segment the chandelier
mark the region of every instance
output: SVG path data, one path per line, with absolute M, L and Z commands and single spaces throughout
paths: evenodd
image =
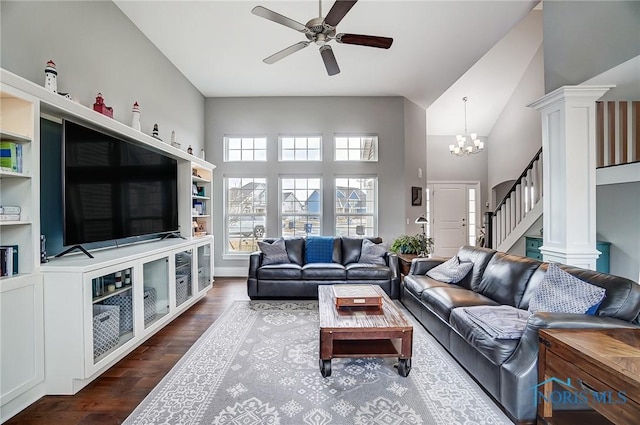
M 464 108 L 464 134 L 460 134 L 456 135 L 456 144 L 449 145 L 450 153 L 457 156 L 461 156 L 478 153 L 484 149 L 484 142 L 479 140 L 476 133 L 467 134 L 467 116 L 466 105 L 468 98 L 463 96 Z

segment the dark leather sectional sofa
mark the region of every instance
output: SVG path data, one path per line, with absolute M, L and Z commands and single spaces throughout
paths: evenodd
M 413 259 L 410 271 L 402 283 L 401 301 L 425 327 L 451 354 L 503 407 L 512 420 L 517 423 L 534 423 L 536 416 L 536 403 L 533 390 L 537 383 L 538 330 L 548 328 L 623 328 L 636 327 L 640 310 L 640 285 L 625 278 L 564 265 L 560 266 L 566 272 L 588 283 L 605 288 L 606 294 L 595 315 L 539 312 L 529 316 L 523 335 L 518 339 L 496 339 L 485 333 L 482 328 L 465 319 L 464 315 L 460 313 L 461 308 L 479 305 L 495 306 L 508 305 L 525 310 L 547 271 L 548 264 L 528 258 L 507 254 L 484 248 L 462 247 L 457 255 L 461 262 L 473 262 L 473 268 L 459 284 L 442 283 L 425 275 L 428 270 L 444 261 L 435 259 Z
M 388 251 L 384 257 L 385 265 L 359 263 L 363 238 L 335 237 L 333 241 L 332 263 L 313 263 L 305 264 L 305 238 L 293 238 L 285 239 L 285 244 L 290 263 L 262 265 L 263 252 L 255 252 L 250 255 L 247 285 L 248 295 L 252 299 L 318 298 L 318 285 L 331 284 L 368 284 L 379 285 L 393 299 L 399 298 L 400 292 L 400 279 L 397 255 Z M 377 244 L 382 243 L 381 238 L 366 238 Z M 275 239 L 265 239 L 265 242 L 273 243 Z

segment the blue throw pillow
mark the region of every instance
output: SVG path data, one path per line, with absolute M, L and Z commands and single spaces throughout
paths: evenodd
M 334 236 L 319 236 L 317 237 L 307 237 L 305 245 L 305 263 L 332 263 L 333 255 Z

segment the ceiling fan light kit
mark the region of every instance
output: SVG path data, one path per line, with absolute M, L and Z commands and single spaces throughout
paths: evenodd
M 386 49 L 390 48 L 393 42 L 393 38 L 356 34 L 340 33 L 336 35 L 336 27 L 358 0 L 336 0 L 326 17 L 322 18 L 322 0 L 319 0 L 319 16 L 308 21 L 306 25 L 261 6 L 257 6 L 252 9 L 253 14 L 293 29 L 304 34 L 308 40 L 296 43 L 264 59 L 265 63 L 272 64 L 306 47 L 312 43 L 320 46 L 319 50 L 327 72 L 331 76 L 341 72 L 331 47 L 327 43 L 334 40 L 339 43 L 366 46 Z
M 464 108 L 464 134 L 460 134 L 456 135 L 456 144 L 449 145 L 450 153 L 457 156 L 461 156 L 479 153 L 484 149 L 484 143 L 477 137 L 477 133 L 467 134 L 467 120 L 466 105 L 468 98 L 463 96 Z

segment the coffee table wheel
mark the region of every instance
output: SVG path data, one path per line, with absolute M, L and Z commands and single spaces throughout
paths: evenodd
M 323 377 L 327 377 L 331 376 L 331 360 L 326 360 L 320 359 L 319 362 L 320 371 Z
M 411 360 L 410 358 L 406 359 L 400 358 L 398 362 L 398 374 L 403 377 L 407 377 L 411 369 Z

